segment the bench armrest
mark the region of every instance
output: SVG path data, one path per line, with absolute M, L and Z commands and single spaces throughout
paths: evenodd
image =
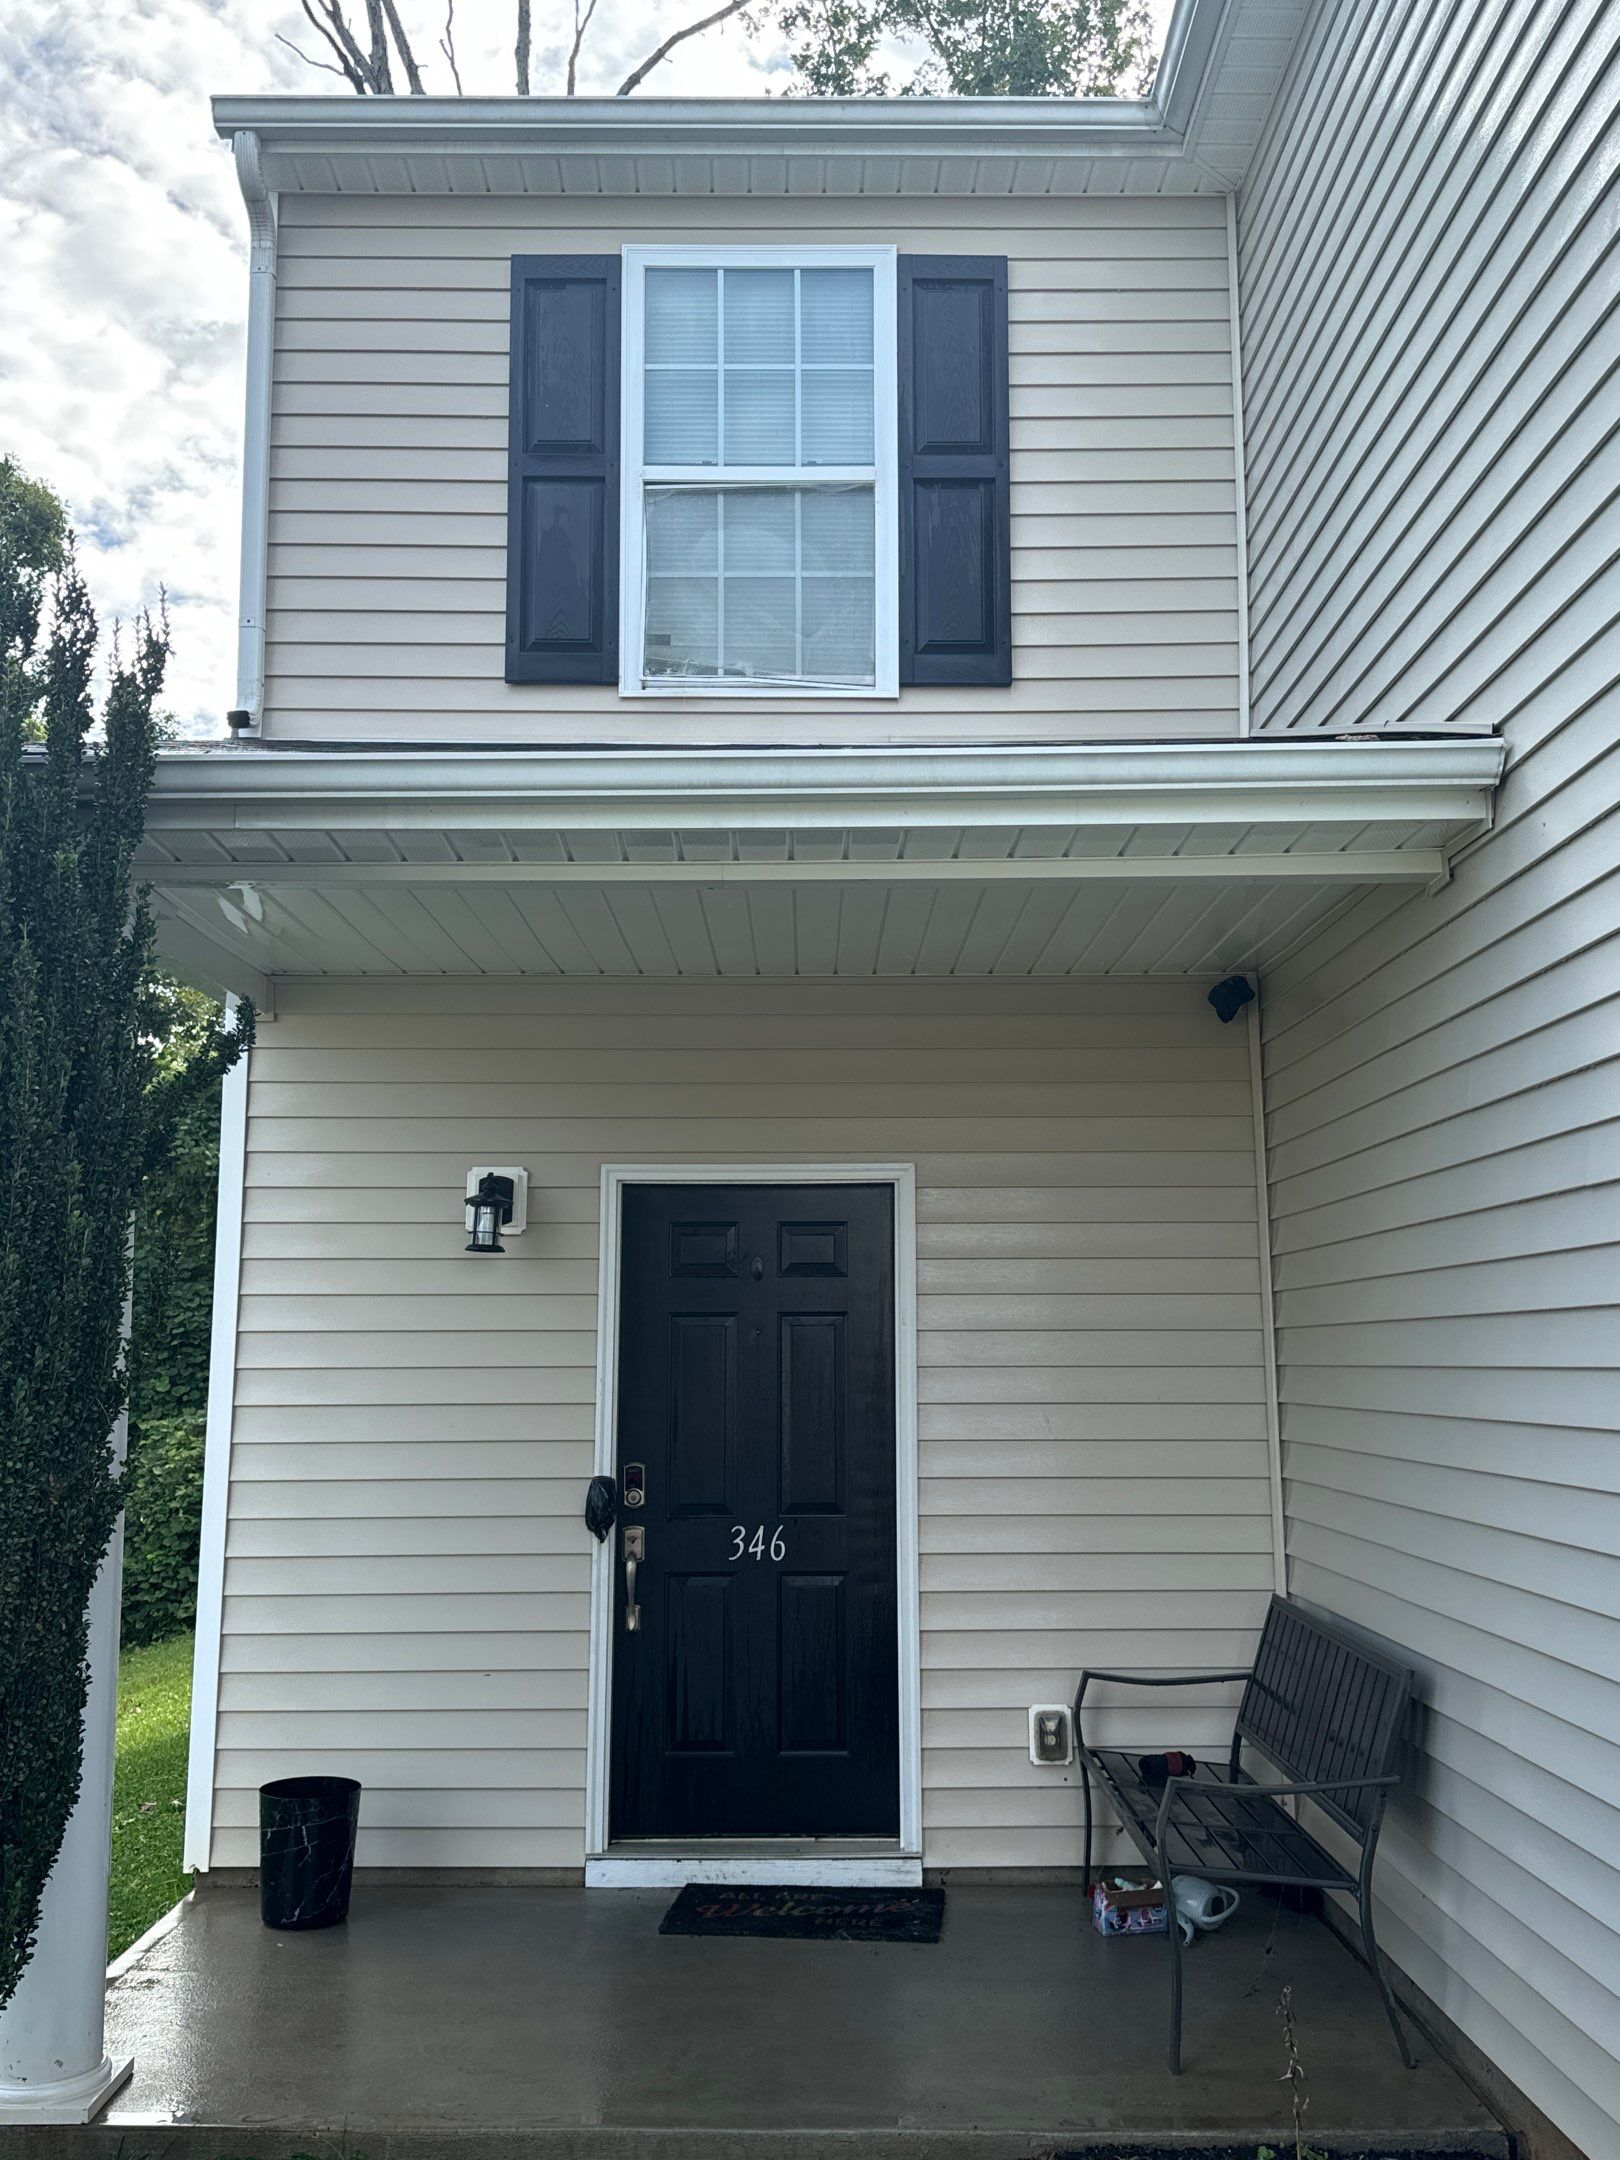
M 1236 1792 L 1244 1798 L 1318 1797 L 1330 1793 L 1394 1787 L 1401 1783 L 1401 1774 L 1393 1774 L 1325 1781 L 1264 1783 L 1249 1780 L 1237 1785 L 1230 1781 L 1178 1776 L 1168 1777 L 1155 1822 L 1155 1844 L 1162 1849 L 1163 1835 L 1174 1796 L 1182 1792 L 1205 1792 L 1229 1796 Z

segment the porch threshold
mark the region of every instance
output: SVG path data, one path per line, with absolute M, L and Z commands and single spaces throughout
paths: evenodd
M 587 1888 L 678 1888 L 692 1884 L 779 1885 L 799 1887 L 890 1888 L 921 1886 L 923 1875 L 921 1857 L 905 1854 L 895 1840 L 781 1838 L 702 1841 L 630 1840 L 613 1843 L 605 1854 L 586 1859 L 585 1880 Z
M 1035 1887 L 951 1889 L 938 1945 L 660 1937 L 669 1892 L 372 1887 L 360 1882 L 347 1926 L 300 1936 L 265 1931 L 252 1890 L 221 1889 L 184 1905 L 177 1924 L 110 1987 L 108 2044 L 136 2059 L 133 2081 L 94 2125 L 9 2131 L 5 2160 L 274 2160 L 328 2150 L 373 2160 L 1050 2160 L 1055 2154 L 1170 2154 L 1293 2149 L 1277 2001 L 1288 1984 L 1309 2097 L 1308 2142 L 1328 2154 L 1509 2160 L 1507 2133 L 1426 2041 L 1415 2072 L 1401 2068 L 1369 1976 L 1322 1923 L 1257 1897 L 1189 1954 L 1185 2075 L 1164 2068 L 1166 1958 L 1162 1939 L 1097 1937 L 1078 1891 Z

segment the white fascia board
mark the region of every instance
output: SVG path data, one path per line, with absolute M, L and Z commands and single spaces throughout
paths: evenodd
M 148 811 L 148 829 L 368 827 L 415 829 L 474 824 L 519 831 L 598 822 L 615 828 L 873 826 L 1011 822 L 1146 825 L 1375 821 L 1484 823 L 1505 753 L 1499 739 L 1470 737 L 1447 740 L 1364 739 L 1326 743 L 1251 739 L 1219 744 L 1124 746 L 656 750 L 484 750 L 480 751 L 228 749 L 160 754 Z

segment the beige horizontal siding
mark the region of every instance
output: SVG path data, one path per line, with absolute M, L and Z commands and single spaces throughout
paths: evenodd
M 281 230 L 273 407 L 265 733 L 286 738 L 545 740 L 869 740 L 1224 735 L 1237 731 L 1237 562 L 1225 206 L 1218 200 L 1120 198 L 795 202 L 711 198 L 641 201 L 294 197 L 286 202 Z M 997 252 L 1009 255 L 1015 683 L 999 691 L 906 690 L 897 701 L 622 701 L 614 688 L 504 684 L 508 274 L 513 253 L 614 251 L 627 242 L 702 237 L 722 244 L 781 236 L 812 244 L 886 240 L 916 252 Z
M 1238 203 L 1254 718 L 1260 730 L 1491 728 L 1528 709 L 1550 672 L 1614 621 L 1614 600 L 1588 586 L 1616 549 L 1612 149 L 1617 95 L 1610 15 L 1600 0 L 1581 0 L 1556 21 L 1532 0 L 1487 9 L 1360 0 L 1318 15 Z
M 1380 1869 L 1384 1942 L 1475 2043 L 1592 2155 L 1620 2142 L 1620 1530 L 1616 1092 L 1620 1083 L 1620 763 L 1616 740 L 1616 457 L 1608 139 L 1620 97 L 1611 20 L 1600 7 L 1429 11 L 1362 0 L 1320 20 L 1241 210 L 1257 725 L 1272 728 L 1503 725 L 1511 757 L 1495 825 L 1437 896 L 1363 900 L 1293 956 L 1268 984 L 1268 1119 L 1291 1585 L 1410 1654 L 1428 1704 L 1414 1789 L 1393 1812 Z
M 1620 1271 L 1613 1232 L 1620 1175 L 1615 879 L 1591 883 L 1574 858 L 1597 841 L 1620 858 L 1613 792 L 1597 763 L 1561 773 L 1570 734 L 1585 726 L 1546 703 L 1533 727 L 1518 723 L 1497 831 L 1465 858 L 1444 895 L 1354 911 L 1292 959 L 1268 987 L 1268 1100 L 1291 1584 L 1398 1645 L 1417 1662 L 1429 1708 L 1413 1795 L 1397 1808 L 1380 1874 L 1390 1952 L 1586 2151 L 1609 2151 L 1620 2132 L 1620 1814 L 1614 1803 L 1620 1723 Z M 1554 953 L 1528 931 L 1551 922 Z
M 220 1708 L 215 1864 L 252 1860 L 257 1782 L 299 1769 L 342 1768 L 365 1780 L 363 1865 L 574 1866 L 582 1862 L 589 1544 L 578 1515 L 592 1459 L 598 1179 L 603 1160 L 914 1160 L 918 1166 L 925 1843 L 931 1865 L 1077 1864 L 1080 1802 L 1072 1778 L 1027 1763 L 1027 1705 L 1068 1696 L 1083 1663 L 1169 1669 L 1245 1657 L 1272 1575 L 1247 1054 L 1188 983 L 706 985 L 420 982 L 290 985 L 254 1056 Z M 523 1161 L 531 1173 L 531 1228 L 497 1268 L 466 1262 L 458 1196 L 470 1162 Z M 1106 1710 L 1105 1738 L 1218 1745 L 1231 1707 L 1217 1695 Z
M 1487 10 L 1356 1 L 1321 12 L 1241 205 L 1256 723 L 1270 729 L 1503 725 L 1510 757 L 1495 826 L 1435 896 L 1365 898 L 1305 944 L 1266 984 L 1267 1102 L 1291 1585 L 1408 1653 L 1427 1705 L 1413 1789 L 1394 1809 L 1379 1859 L 1380 1929 L 1392 1957 L 1593 2160 L 1620 2150 L 1620 1260 L 1615 1235 L 1620 1185 L 1620 687 L 1612 155 L 1620 93 L 1613 12 L 1590 0 L 1553 13 L 1521 0 Z

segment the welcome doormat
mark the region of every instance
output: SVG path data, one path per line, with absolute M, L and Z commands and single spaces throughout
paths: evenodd
M 682 1890 L 659 1925 L 662 1935 L 787 1938 L 867 1943 L 936 1943 L 940 1938 L 945 1898 L 943 1889 L 858 1890 L 716 1885 L 691 1885 Z

